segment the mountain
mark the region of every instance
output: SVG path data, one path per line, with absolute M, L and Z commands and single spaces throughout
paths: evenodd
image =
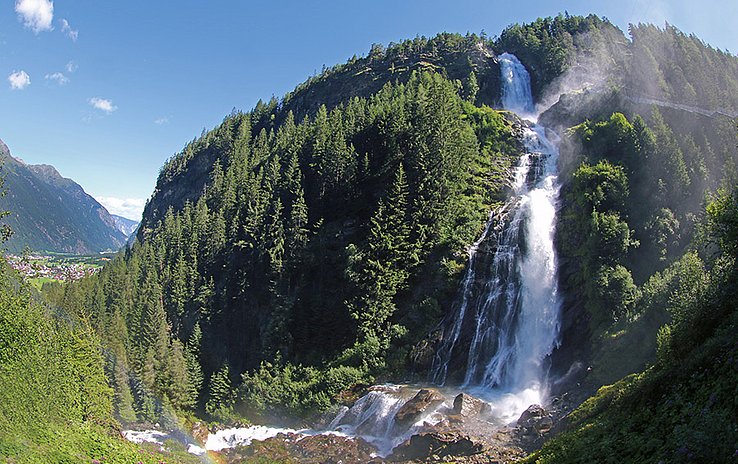
M 139 222 L 120 216 L 111 213 L 111 217 L 112 217 L 117 227 L 127 238 L 134 234 L 138 228 Z
M 6 145 L 0 141 L 0 156 L 7 194 L 0 198 L 0 209 L 12 212 L 6 219 L 14 233 L 12 237 L 5 245 L 10 252 L 18 252 L 28 245 L 32 250 L 83 254 L 118 249 L 125 243 L 126 237 L 119 229 L 107 210 L 72 180 L 62 177 L 52 165 L 29 165 L 11 156 L 10 152 Z
M 736 219 L 738 215 L 736 132 L 738 58 L 670 27 L 631 26 L 628 36 L 603 18 L 562 15 L 508 28 L 497 38 L 443 34 L 380 47 L 305 82 L 282 100 L 259 104 L 250 112 L 234 112 L 165 163 L 142 219 L 137 242 L 92 278 L 66 287 L 65 294 L 50 295 L 55 303 L 72 308 L 88 306 L 88 316 L 115 359 L 110 375 L 116 413 L 123 422 L 155 422 L 163 412 L 158 403 L 195 412 L 222 422 L 275 418 L 298 425 L 340 402 L 349 402 L 371 381 L 427 381 L 441 357 L 448 375 L 433 376 L 455 388 L 514 395 L 521 402 L 543 401 L 557 427 L 536 427 L 531 449 L 564 430 L 530 459 L 548 462 L 620 461 L 625 462 L 730 462 L 737 438 L 733 422 L 735 370 Z M 535 99 L 542 111 L 537 126 L 501 108 L 512 91 Z M 521 392 L 504 390 L 525 381 L 539 382 Z M 539 317 L 547 317 L 545 333 L 536 329 Z M 381 386 L 363 397 L 382 397 Z M 531 399 L 531 390 L 550 394 Z M 522 352 L 535 356 L 515 361 Z

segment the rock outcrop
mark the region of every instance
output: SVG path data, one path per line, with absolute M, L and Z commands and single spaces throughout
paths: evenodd
M 517 422 L 517 424 L 525 433 L 541 435 L 550 431 L 554 424 L 553 418 L 551 416 L 542 406 L 535 404 L 537 405 L 532 405 L 525 411 L 521 415 Z
M 453 404 L 453 414 L 465 417 L 473 417 L 481 415 L 485 415 L 491 413 L 491 406 L 487 403 L 477 398 L 465 393 L 461 393 L 455 397 Z
M 433 410 L 445 401 L 445 397 L 437 391 L 432 389 L 421 389 L 414 397 L 405 403 L 395 415 L 395 424 L 401 428 L 407 428 L 417 421 L 425 414 Z
M 374 458 L 376 449 L 362 439 L 333 435 L 318 435 L 303 437 L 291 434 L 281 434 L 263 441 L 255 441 L 249 446 L 226 450 L 223 455 L 227 463 L 254 462 L 295 462 L 313 464 L 363 464 L 373 462 L 382 462 Z
M 450 431 L 448 432 L 431 432 L 414 435 L 408 440 L 397 446 L 387 460 L 391 462 L 397 462 L 441 458 L 451 456 L 469 456 L 483 452 L 484 446 L 482 443 L 476 442 L 468 436 L 456 431 Z

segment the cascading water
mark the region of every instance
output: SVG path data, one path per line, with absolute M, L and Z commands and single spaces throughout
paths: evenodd
M 511 198 L 503 207 L 491 213 L 483 234 L 469 249 L 469 261 L 454 316 L 445 327 L 443 340 L 435 356 L 431 380 L 437 385 L 454 384 L 489 401 L 496 419 L 506 423 L 516 418 L 531 404 L 540 403 L 545 395 L 545 359 L 557 344 L 559 325 L 559 302 L 557 296 L 556 259 L 553 242 L 558 193 L 557 172 L 558 147 L 547 138 L 546 129 L 533 123 L 524 133 L 525 152 L 521 157 L 513 173 Z M 376 447 L 378 455 L 385 456 L 399 443 L 427 425 L 436 423 L 453 408 L 449 401 L 423 412 L 413 424 L 400 426 L 396 423 L 396 414 L 419 390 L 415 387 L 387 385 L 375 388 L 361 398 L 350 408 L 343 408 L 324 430 L 298 430 L 258 426 L 222 430 L 209 436 L 204 449 L 191 445 L 189 450 L 196 454 L 246 444 L 287 432 L 298 438 L 318 434 L 334 434 L 353 437 L 361 437 Z M 503 53 L 500 58 L 503 85 L 502 96 L 503 106 L 523 117 L 531 118 L 534 109 L 528 72 L 515 56 Z M 162 436 L 144 432 L 141 436 L 132 433 L 130 440 L 162 441 Z M 458 393 L 458 388 L 444 391 L 447 398 Z
M 557 295 L 556 259 L 553 242 L 558 191 L 557 174 L 558 147 L 548 139 L 545 128 L 534 124 L 524 130 L 526 153 L 522 155 L 514 172 L 511 198 L 502 209 L 491 214 L 483 235 L 471 248 L 468 268 L 462 286 L 455 315 L 445 329 L 443 340 L 434 360 L 432 379 L 436 384 L 457 383 L 491 400 L 498 416 L 512 418 L 532 403 L 540 402 L 545 394 L 545 359 L 557 344 L 559 325 L 559 303 Z M 503 106 L 523 117 L 531 117 L 534 107 L 530 85 L 530 78 L 525 68 L 514 55 L 500 54 Z M 479 253 L 484 246 L 486 253 Z
M 530 76 L 522 63 L 513 55 L 508 53 L 504 53 L 498 57 L 501 66 L 502 82 L 502 104 L 505 109 L 512 111 L 521 116 L 530 116 L 534 110 L 534 106 L 532 94 Z

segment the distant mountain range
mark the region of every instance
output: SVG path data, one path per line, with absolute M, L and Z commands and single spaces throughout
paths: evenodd
M 9 252 L 18 252 L 27 246 L 36 251 L 43 251 L 85 254 L 118 249 L 125 244 L 130 230 L 135 228 L 134 222 L 124 218 L 115 219 L 99 202 L 85 192 L 83 188 L 72 180 L 64 177 L 51 165 L 30 165 L 12 156 L 7 146 L 0 139 L 0 170 L 5 180 L 3 187 L 6 194 L 0 198 L 0 210 L 8 210 L 12 214 L 5 219 L 15 233 L 5 245 Z
M 130 237 L 138 229 L 139 222 L 117 215 L 111 213 L 111 217 L 112 217 L 118 229 L 126 235 L 126 237 Z

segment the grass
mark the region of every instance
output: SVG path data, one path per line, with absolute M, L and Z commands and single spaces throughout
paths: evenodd
M 161 451 L 158 445 L 146 443 L 137 444 L 126 441 L 115 432 L 94 424 L 83 423 L 81 424 L 70 424 L 66 427 L 58 426 L 49 427 L 34 433 L 15 436 L 0 436 L 0 462 L 12 463 L 43 464 L 49 463 L 70 464 L 84 463 L 103 464 L 172 464 L 178 463 L 193 464 L 202 462 L 198 457 L 189 454 L 183 449 Z
M 39 277 L 37 278 L 33 278 L 27 279 L 28 283 L 29 283 L 35 288 L 40 291 L 41 290 L 44 283 L 58 282 L 58 280 L 53 279 L 46 277 Z

